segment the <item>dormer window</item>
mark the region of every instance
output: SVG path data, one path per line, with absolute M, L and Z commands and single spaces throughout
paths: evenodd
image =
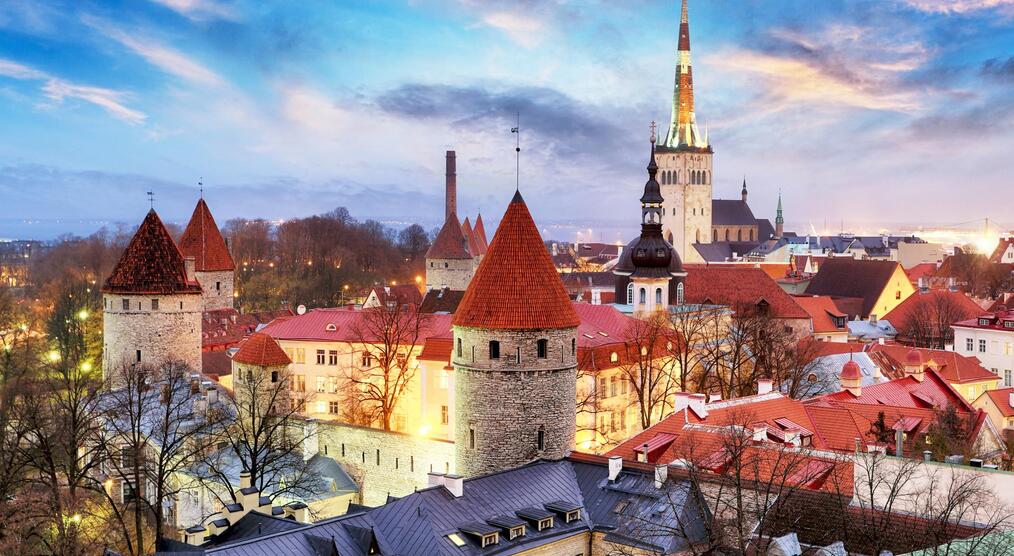
M 979 325 L 982 326 L 987 326 L 991 323 L 990 322 L 988 318 L 983 318 L 979 319 Z
M 566 513 L 565 518 L 565 523 L 570 523 L 580 519 L 580 510 L 575 510 Z
M 520 525 L 522 526 L 514 527 L 510 528 L 508 535 L 509 540 L 513 540 L 517 538 L 525 536 L 525 525 Z
M 539 520 L 537 524 L 537 530 L 540 531 L 553 527 L 553 522 L 554 518 L 551 517 Z
M 481 547 L 484 548 L 493 545 L 498 544 L 499 533 L 493 533 L 488 535 L 483 535 L 481 538 Z
M 337 326 L 333 323 L 328 323 L 325 328 L 327 332 L 333 332 L 337 331 Z

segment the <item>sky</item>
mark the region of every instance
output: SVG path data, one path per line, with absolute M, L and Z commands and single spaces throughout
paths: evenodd
M 677 0 L 416 0 L 328 1 L 178 0 L 71 1 L 0 0 L 0 236 L 53 235 L 54 230 L 85 233 L 102 221 L 138 223 L 149 206 L 147 191 L 165 220 L 185 222 L 199 196 L 198 183 L 220 223 L 234 217 L 284 219 L 322 213 L 344 205 L 358 218 L 436 226 L 442 221 L 444 150 L 457 150 L 459 212 L 497 222 L 515 186 L 514 119 L 521 113 L 521 190 L 539 225 L 559 239 L 573 239 L 578 228 L 589 238 L 611 241 L 636 228 L 648 154 L 650 121 L 668 122 L 676 58 Z M 970 224 L 987 217 L 1000 226 L 1014 227 L 1010 209 L 1014 191 L 1014 0 L 689 0 L 697 120 L 714 144 L 714 196 L 736 198 L 745 176 L 754 213 L 771 219 L 781 190 L 789 230 L 865 230 L 923 224 Z

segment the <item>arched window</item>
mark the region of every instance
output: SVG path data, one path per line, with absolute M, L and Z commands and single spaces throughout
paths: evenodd
M 740 230 L 737 230 L 737 241 L 742 241 L 742 229 L 738 229 Z
M 629 283 L 627 287 L 627 304 L 631 306 L 634 302 L 634 287 L 633 283 Z
M 548 339 L 538 339 L 537 342 L 537 358 L 547 358 L 548 352 Z
M 695 233 L 696 241 L 696 243 L 701 243 L 701 234 L 699 229 L 697 229 Z
M 692 185 L 696 184 L 696 172 L 692 171 L 690 171 L 690 184 Z
M 750 232 L 750 241 L 756 241 L 755 237 L 756 231 L 755 229 L 751 229 Z
M 677 284 L 676 293 L 676 303 L 680 305 L 684 304 L 684 284 L 681 282 Z
M 727 229 L 725 231 L 725 241 L 730 241 L 730 231 L 731 230 Z
M 655 304 L 660 306 L 662 303 L 662 289 L 660 288 L 656 288 L 655 293 Z
M 639 303 L 643 305 L 644 304 L 646 303 L 646 289 L 644 288 L 640 288 L 639 293 Z
M 614 362 L 614 363 L 618 361 L 618 354 L 615 352 L 611 352 L 610 357 L 610 362 Z
M 707 171 L 704 171 L 703 174 L 703 182 L 704 184 L 708 184 L 709 182 L 709 176 Z
M 492 339 L 489 343 L 489 359 L 500 359 L 500 342 Z
M 718 237 L 718 232 L 716 227 L 714 230 L 713 228 L 713 237 Z

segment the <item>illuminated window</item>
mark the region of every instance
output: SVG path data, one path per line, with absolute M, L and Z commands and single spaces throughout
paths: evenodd
M 462 537 L 456 533 L 452 533 L 447 535 L 448 540 L 453 544 L 458 547 L 465 546 L 466 543 Z
M 525 527 L 523 524 L 522 526 L 514 527 L 509 530 L 509 541 L 519 537 L 524 536 L 525 532 Z
M 610 357 L 610 361 L 613 362 L 617 362 L 618 360 L 618 354 L 615 352 L 611 352 Z

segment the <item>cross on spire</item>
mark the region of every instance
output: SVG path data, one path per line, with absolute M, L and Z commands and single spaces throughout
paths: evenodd
M 154 192 L 152 191 L 148 191 L 147 194 L 150 203 L 150 207 L 153 211 L 154 201 Z
M 200 194 L 200 198 L 203 199 L 203 177 L 200 177 L 198 183 Z

